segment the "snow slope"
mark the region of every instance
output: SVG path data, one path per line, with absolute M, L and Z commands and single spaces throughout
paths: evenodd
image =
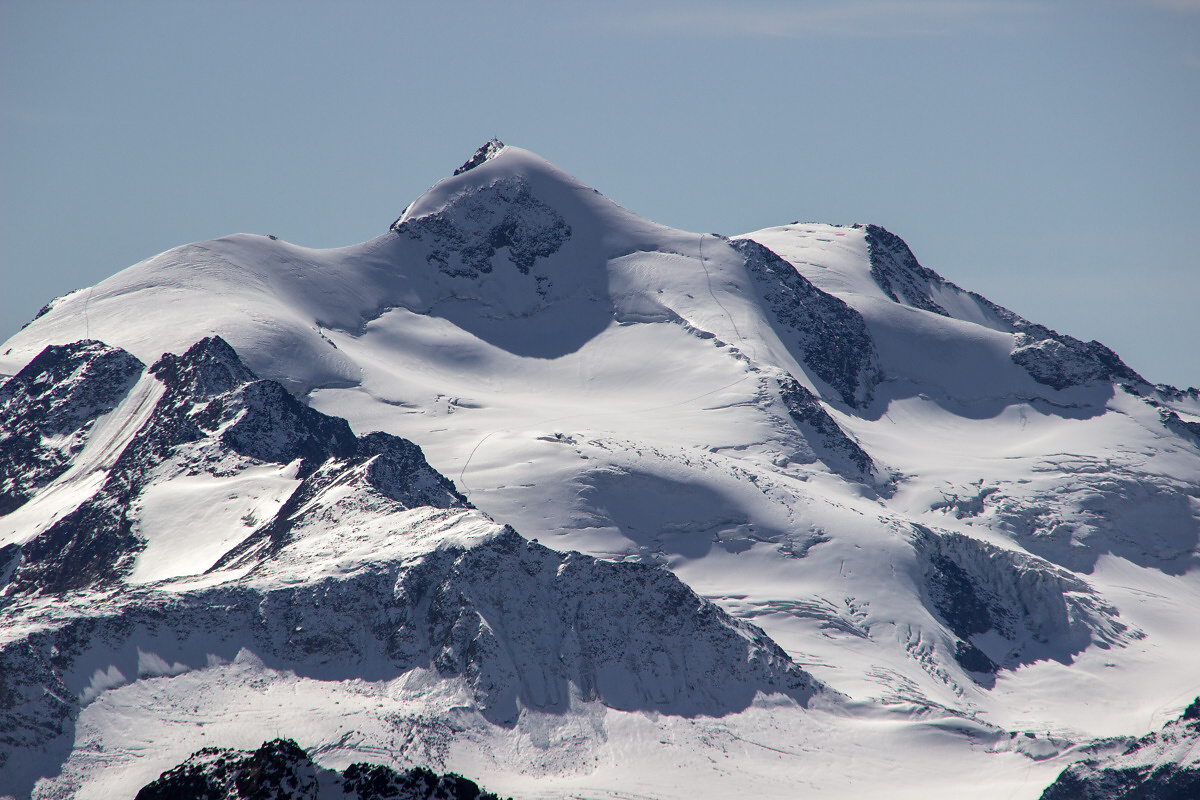
M 328 443 L 318 455 L 233 443 L 223 433 L 244 408 L 311 410 L 350 422 L 342 438 L 377 430 L 412 441 L 477 511 L 454 512 L 474 526 L 505 522 L 534 542 L 533 573 L 576 563 L 662 566 L 732 617 L 761 627 L 786 663 L 829 687 L 829 708 L 771 698 L 770 681 L 732 705 L 671 705 L 671 692 L 643 684 L 648 706 L 587 692 L 587 680 L 569 671 L 557 690 L 533 689 L 500 718 L 447 684 L 411 673 L 315 680 L 252 644 L 174 677 L 110 681 L 102 663 L 95 698 L 80 710 L 63 785 L 128 787 L 207 744 L 256 749 L 284 718 L 334 767 L 362 755 L 406 765 L 431 756 L 497 791 L 532 796 L 726 796 L 738 786 L 781 798 L 806 785 L 833 796 L 956 794 L 965 786 L 991 797 L 1034 797 L 1095 739 L 1152 731 L 1200 694 L 1199 656 L 1200 405 L 1195 392 L 1150 386 L 1105 347 L 1046 330 L 923 269 L 901 240 L 879 227 L 794 224 L 729 238 L 673 230 L 639 218 L 528 151 L 493 144 L 409 206 L 386 234 L 362 245 L 320 252 L 246 234 L 174 249 L 60 300 L 0 348 L 1 403 L 46 346 L 98 340 L 148 365 L 218 333 L 253 374 L 280 388 L 260 398 L 238 388 L 207 439 L 156 445 L 161 458 L 136 487 L 132 527 L 98 583 L 81 586 L 74 566 L 55 584 L 14 573 L 10 586 L 137 594 L 176 582 L 202 593 L 231 580 L 265 593 L 314 580 L 347 580 L 334 564 L 401 563 L 450 546 L 423 534 L 394 553 L 390 529 L 423 531 L 443 514 L 411 508 L 395 519 L 320 482 L 331 457 L 341 476 L 357 456 Z M 58 401 L 84 410 L 55 429 L 42 426 L 37 470 L 16 458 L 0 535 L 27 554 L 80 508 L 103 506 L 116 459 L 169 393 L 151 376 L 99 399 Z M 434 567 L 430 581 L 470 586 L 491 568 L 469 561 Z M 540 600 L 518 617 L 556 628 L 551 585 L 520 590 Z M 178 743 L 147 762 L 95 754 L 140 752 L 163 739 Z M 4 613 L 48 614 L 63 601 L 46 599 Z M 281 518 L 295 540 L 281 551 L 268 528 Z M 320 511 L 291 520 L 309 491 Z M 275 691 L 295 696 L 295 713 L 268 699 Z M 69 399 L 73 381 L 55 374 L 50 383 Z M 689 634 L 663 651 L 693 653 Z

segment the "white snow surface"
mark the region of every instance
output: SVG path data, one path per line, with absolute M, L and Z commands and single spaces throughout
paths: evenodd
M 417 671 L 384 681 L 323 681 L 269 669 L 248 650 L 230 662 L 176 665 L 150 653 L 141 679 L 100 668 L 62 775 L 39 783 L 39 797 L 128 795 L 202 746 L 249 747 L 286 734 L 332 767 L 359 760 L 454 769 L 501 793 L 522 797 L 925 797 L 1034 798 L 1091 740 L 1151 731 L 1200 693 L 1200 575 L 1194 556 L 1200 529 L 1200 445 L 1167 430 L 1144 399 L 1104 383 L 1051 390 L 1011 360 L 1011 329 L 963 292 L 939 290 L 946 317 L 894 302 L 872 281 L 863 229 L 800 223 L 747 234 L 862 315 L 876 348 L 882 379 L 865 409 L 849 408 L 780 337 L 738 252 L 720 237 L 673 230 L 638 217 L 531 153 L 507 146 L 489 160 L 432 188 L 406 210 L 396 230 L 358 246 L 319 251 L 245 233 L 173 249 L 63 299 L 0 348 L 0 374 L 14 374 L 47 345 L 91 338 L 127 349 L 147 364 L 215 332 L 261 377 L 279 380 L 323 413 L 345 417 L 359 435 L 378 429 L 407 438 L 484 513 L 454 512 L 453 536 L 491 536 L 502 522 L 554 549 L 665 565 L 702 596 L 763 628 L 801 666 L 851 700 L 812 710 L 763 696 L 748 710 L 715 719 L 616 711 L 578 697 L 562 715 L 525 710 L 516 728 L 496 727 L 467 709 L 460 686 Z M 141 498 L 140 532 L 147 542 L 130 581 L 187 588 L 213 561 L 278 509 L 296 483 L 295 466 L 245 465 L 226 477 L 166 475 Z M 570 236 L 523 273 L 501 244 L 483 274 L 447 274 L 404 226 L 443 217 L 465 230 L 498 209 L 465 201 L 491 191 L 510 199 L 525 191 L 564 220 Z M 954 638 L 923 595 L 921 545 L 956 553 L 1034 620 L 1006 639 L 994 630 L 970 640 L 994 658 L 1015 658 L 988 686 L 952 659 Z M 427 508 L 408 521 L 332 519 L 281 562 L 241 578 L 264 586 L 345 574 L 392 547 L 414 556 L 435 545 L 388 531 L 431 524 Z M 113 442 L 131 433 L 158 390 L 147 377 L 118 409 L 97 423 L 76 467 L 0 523 L 0 544 L 26 541 L 97 489 Z M 824 409 L 873 458 L 883 477 L 873 486 L 832 473 L 790 422 L 775 383 L 789 374 L 822 398 Z M 534 204 L 516 224 L 550 226 L 544 208 Z M 1200 419 L 1200 404 L 1168 402 L 1183 419 Z

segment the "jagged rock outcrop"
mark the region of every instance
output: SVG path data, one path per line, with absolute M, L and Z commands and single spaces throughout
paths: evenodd
M 468 171 L 490 159 L 500 152 L 504 148 L 504 144 L 498 139 L 493 138 L 477 149 L 473 155 L 461 166 L 454 170 L 453 175 L 457 176 Z
M 917 525 L 913 542 L 919 557 L 920 596 L 930 610 L 955 636 L 953 656 L 965 670 L 982 675 L 1048 658 L 1066 662 L 1090 644 L 1109 647 L 1141 636 L 1119 621 L 1116 610 L 1099 599 L 1084 580 L 1043 560 L 956 533 L 939 532 Z M 981 635 L 993 632 L 999 636 L 986 637 Z
M 522 274 L 528 275 L 538 260 L 555 254 L 571 235 L 571 228 L 558 212 L 534 196 L 528 182 L 519 175 L 499 179 L 479 189 L 458 195 L 436 214 L 395 222 L 391 230 L 417 243 L 424 249 L 426 261 L 447 275 L 475 279 L 500 266 L 492 259 L 502 248 L 506 253 L 506 260 Z M 546 292 L 548 277 L 537 275 L 540 290 Z
M 114 409 L 140 376 L 145 365 L 129 353 L 94 340 L 86 340 L 62 346 L 50 345 L 14 376 L 0 384 L 0 516 L 10 513 L 25 503 L 33 493 L 64 473 L 84 446 L 88 434 L 98 418 Z
M 1115 756 L 1080 761 L 1065 769 L 1041 795 L 1041 800 L 1192 800 L 1200 795 L 1200 698 L 1196 698 L 1180 717 L 1170 721 L 1159 731 L 1154 731 L 1139 739 Z
M 21 545 L 16 567 L 8 573 L 9 595 L 60 592 L 111 582 L 128 572 L 142 544 L 134 525 L 139 497 L 168 461 L 182 472 L 235 471 L 253 463 L 298 463 L 298 477 L 307 477 L 329 461 L 348 467 L 369 462 L 368 477 L 386 496 L 415 505 L 462 506 L 466 503 L 450 483 L 430 468 L 415 444 L 382 433 L 357 439 L 345 421 L 316 412 L 296 400 L 276 381 L 259 381 L 222 339 L 210 336 L 180 355 L 166 354 L 148 371 L 162 383 L 162 393 L 145 423 L 136 431 L 108 472 L 99 490 L 40 534 Z M 25 439 L 59 437 L 64 427 L 74 427 L 75 445 L 56 452 L 69 454 L 80 451 L 87 423 L 96 417 L 95 409 L 111 409 L 135 381 L 140 363 L 123 351 L 96 343 L 79 343 L 68 348 L 50 348 L 2 388 L 10 394 L 15 419 L 20 419 Z M 14 485 L 32 486 L 46 480 L 48 462 L 58 463 L 53 472 L 63 473 L 67 463 L 60 454 L 60 463 L 47 456 L 19 471 L 24 462 L 17 455 L 5 462 Z M 26 385 L 62 385 L 56 394 L 75 393 L 53 405 L 49 398 L 29 395 Z M 43 410 L 74 402 L 74 409 L 51 414 Z M 74 382 L 55 373 L 70 368 Z M 271 529 L 279 541 L 278 523 Z
M 397 582 L 397 596 L 406 617 L 388 643 L 389 654 L 406 662 L 430 664 L 442 675 L 466 677 L 495 722 L 515 724 L 519 704 L 539 708 L 566 708 L 571 689 L 621 711 L 658 708 L 667 713 L 718 715 L 745 708 L 759 691 L 787 694 L 804 704 L 821 686 L 792 662 L 779 647 L 755 627 L 732 618 L 691 591 L 666 570 L 641 564 L 610 563 L 573 553 L 564 555 L 527 541 L 511 530 L 475 548 L 432 552 Z
M 818 458 L 832 470 L 850 480 L 870 484 L 874 482 L 877 470 L 873 461 L 857 442 L 844 431 L 821 405 L 819 400 L 791 376 L 778 381 L 780 396 L 793 422 L 800 430 Z
M 143 788 L 136 794 L 136 800 L 321 800 L 335 797 L 347 800 L 499 800 L 495 794 L 481 790 L 474 782 L 453 773 L 441 775 L 420 767 L 398 771 L 378 764 L 354 763 L 341 772 L 316 765 L 306 752 L 291 739 L 277 739 L 265 743 L 254 751 L 213 748 L 202 749 Z
M 843 402 L 854 408 L 861 408 L 870 401 L 872 389 L 881 380 L 874 346 L 862 316 L 843 301 L 820 290 L 783 259 L 768 248 L 750 239 L 735 239 L 728 242 L 744 257 L 747 270 L 754 276 L 776 322 L 783 328 L 784 341 L 798 347 L 798 360 L 835 391 Z
M 944 316 L 950 316 L 948 312 L 930 296 L 932 287 L 940 286 L 945 281 L 936 273 L 922 266 L 902 239 L 879 226 L 867 224 L 865 232 L 870 262 L 870 275 L 879 288 L 893 301 Z

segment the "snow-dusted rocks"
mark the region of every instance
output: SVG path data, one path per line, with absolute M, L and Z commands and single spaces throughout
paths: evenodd
M 1083 579 L 1034 557 L 955 533 L 939 534 L 923 526 L 916 526 L 914 543 L 921 558 L 921 596 L 958 639 L 954 647 L 954 658 L 969 672 L 986 674 L 1047 658 L 1066 662 L 1093 643 L 1107 649 L 1142 635 L 1119 621 L 1116 609 L 1103 603 Z
M 519 178 L 505 178 L 475 191 L 455 197 L 439 212 L 429 216 L 398 221 L 391 230 L 425 246 L 425 260 L 449 276 L 476 278 L 495 269 L 494 258 L 498 251 L 505 250 L 507 259 L 522 275 L 528 275 L 538 260 L 554 255 L 570 235 L 570 228 L 559 214 L 534 196 L 527 182 Z M 540 283 L 549 280 L 546 276 L 536 276 Z M 549 288 L 538 286 L 544 292 Z
M 142 363 L 126 352 L 95 341 L 83 341 L 63 346 L 50 345 L 18 373 L 0 385 L 0 515 L 10 513 L 26 502 L 32 494 L 65 472 L 72 458 L 78 454 L 97 418 L 112 411 L 129 390 L 143 369 Z
M 503 143 L 497 139 L 491 139 L 483 145 L 462 165 L 454 170 L 453 176 L 459 175 L 483 163 L 498 154 L 504 147 Z
M 804 706 L 820 687 L 756 627 L 737 621 L 699 597 L 664 570 L 639 564 L 611 564 L 574 553 L 564 555 L 524 540 L 509 529 L 503 534 L 467 551 L 441 550 L 425 557 L 397 583 L 398 606 L 408 613 L 388 647 L 397 657 L 423 667 L 431 665 L 441 674 L 467 677 L 488 717 L 499 724 L 516 724 L 521 708 L 567 709 L 573 692 L 620 710 L 655 710 L 665 714 L 722 716 L 748 707 L 758 692 L 785 694 Z
M 277 739 L 265 743 L 253 752 L 218 748 L 205 748 L 145 786 L 136 794 L 136 800 L 180 800 L 184 797 L 211 800 L 248 800 L 260 798 L 275 800 L 498 800 L 496 795 L 482 790 L 473 782 L 456 774 L 438 775 L 422 767 L 398 772 L 379 765 L 364 763 L 352 764 L 342 772 L 321 768 L 291 739 Z
M 21 549 L 3 590 L 7 594 L 54 593 L 110 583 L 135 571 L 139 552 L 158 549 L 153 533 L 140 523 L 138 512 L 153 491 L 179 480 L 204 474 L 235 484 L 240 474 L 264 464 L 291 465 L 294 476 L 302 479 L 330 461 L 362 463 L 374 459 L 368 474 L 383 480 L 390 498 L 406 498 L 416 505 L 464 504 L 448 481 L 431 471 L 413 444 L 382 435 L 358 441 L 344 420 L 331 418 L 302 405 L 277 382 L 257 380 L 223 339 L 212 337 L 200 341 L 181 356 L 166 354 L 149 371 L 148 380 L 157 382 L 158 398 L 139 428 L 126 419 L 129 435 L 95 493 L 27 540 L 13 543 Z M 107 363 L 122 356 L 121 364 L 137 363 L 128 353 L 94 346 L 78 359 L 98 362 L 85 372 L 102 374 Z M 54 360 L 43 356 L 30 364 L 43 370 L 33 377 L 19 375 L 0 387 L 5 392 L 13 382 L 52 381 Z M 44 420 L 31 414 L 31 436 L 44 441 L 59 431 L 61 414 Z M 120 388 L 128 392 L 134 381 L 123 370 Z M 36 465 L 23 482 L 32 483 L 41 472 Z M 212 566 L 210 562 L 189 565 L 198 573 Z M 107 397 L 110 410 L 121 397 Z M 279 524 L 267 525 L 278 536 Z M 420 487 L 413 491 L 401 481 Z
M 1153 731 L 1131 743 L 1114 742 L 1108 753 L 1082 760 L 1065 769 L 1041 796 L 1041 800 L 1184 800 L 1200 796 L 1200 698 L 1196 698 L 1180 716 L 1167 722 L 1160 730 Z
M 871 484 L 876 477 L 876 467 L 869 455 L 840 428 L 814 395 L 797 382 L 793 377 L 789 376 L 779 382 L 779 395 L 791 419 L 801 431 L 808 444 L 813 447 L 815 455 L 833 471 L 848 479 Z

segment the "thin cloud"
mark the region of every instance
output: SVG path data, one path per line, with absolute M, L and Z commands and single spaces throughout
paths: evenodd
M 628 13 L 608 17 L 611 23 L 624 29 L 652 33 L 676 33 L 693 35 L 798 38 L 810 36 L 859 36 L 882 37 L 947 35 L 967 29 L 1008 30 L 1047 10 L 1046 4 L 1037 2 L 997 2 L 990 0 L 844 0 L 840 2 L 768 3 L 733 8 L 725 5 L 673 4 L 666 8 L 637 8 Z

